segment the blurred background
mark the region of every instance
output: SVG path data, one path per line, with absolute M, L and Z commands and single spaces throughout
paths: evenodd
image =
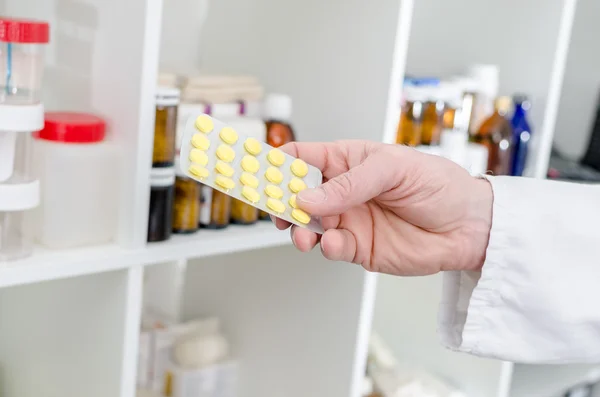
M 406 278 L 373 275 L 356 266 L 325 261 L 317 251 L 302 255 L 292 247 L 288 232 L 278 232 L 259 210 L 190 179 L 178 170 L 181 135 L 189 118 L 205 112 L 235 127 L 239 131 L 276 147 L 290 141 L 331 141 L 341 139 L 364 139 L 411 146 L 420 151 L 449 158 L 475 174 L 486 173 L 593 183 L 600 181 L 600 125 L 599 120 L 600 58 L 593 44 L 600 7 L 597 0 L 452 0 L 381 0 L 371 3 L 357 0 L 0 0 L 0 375 L 0 397 L 132 397 L 259 397 L 349 396 L 354 397 L 599 397 L 600 365 L 524 365 L 477 358 L 441 349 L 436 332 L 436 317 L 441 294 L 441 276 Z

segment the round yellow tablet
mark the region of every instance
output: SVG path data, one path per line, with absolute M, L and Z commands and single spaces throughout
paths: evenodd
M 305 212 L 299 209 L 293 209 L 291 214 L 294 219 L 300 223 L 304 224 L 308 224 L 309 223 L 311 219 L 309 215 Z
M 260 165 L 259 161 L 254 157 L 252 156 L 247 155 L 243 157 L 241 162 L 241 166 L 243 170 L 254 174 L 255 173 L 259 171 Z
M 230 145 L 232 145 L 236 143 L 238 139 L 238 135 L 236 131 L 231 127 L 225 127 L 220 131 L 219 136 L 221 140 Z
M 273 165 L 278 167 L 284 164 L 285 160 L 285 156 L 283 152 L 281 150 L 277 149 L 274 149 L 270 150 L 267 156 L 268 161 Z
M 290 206 L 291 207 L 295 209 L 299 207 L 297 207 L 296 199 L 296 195 L 295 194 L 291 196 L 288 202 Z
M 294 178 L 289 182 L 288 186 L 291 191 L 295 193 L 297 193 L 307 188 L 307 187 L 304 181 L 298 178 Z
M 192 145 L 196 148 L 205 151 L 210 147 L 210 141 L 205 135 L 198 133 L 193 135 L 192 140 Z
M 235 186 L 235 182 L 231 179 L 227 177 L 221 175 L 217 175 L 215 179 L 215 183 L 220 187 L 226 190 L 230 190 L 234 188 Z
M 256 156 L 257 155 L 262 151 L 262 146 L 260 142 L 257 139 L 253 138 L 248 138 L 244 143 L 244 147 L 245 149 L 248 153 Z
M 281 171 L 278 169 L 274 167 L 270 167 L 266 170 L 265 175 L 266 179 L 273 183 L 277 184 L 281 183 L 283 179 L 283 175 Z
M 306 163 L 303 160 L 299 159 L 295 159 L 292 163 L 290 167 L 291 170 L 294 175 L 301 178 L 307 175 L 308 171 L 308 167 Z
M 206 115 L 201 115 L 197 117 L 195 121 L 195 125 L 196 129 L 205 134 L 210 133 L 214 128 L 214 124 L 210 116 Z
M 218 173 L 227 177 L 232 177 L 235 172 L 235 170 L 228 164 L 222 161 L 217 161 L 215 168 Z
M 272 198 L 276 199 L 280 199 L 283 197 L 283 193 L 282 189 L 274 185 L 267 185 L 264 190 L 267 195 Z
M 208 158 L 207 154 L 203 151 L 199 149 L 192 149 L 190 152 L 189 156 L 189 160 L 193 163 L 200 164 L 198 165 L 206 166 L 208 162 Z
M 267 207 L 273 211 L 277 213 L 283 213 L 285 210 L 285 206 L 281 201 L 271 198 L 270 197 L 267 201 Z
M 248 186 L 244 186 L 242 189 L 242 194 L 246 199 L 252 203 L 257 203 L 260 199 L 260 194 L 254 189 Z
M 191 164 L 189 168 L 188 169 L 189 173 L 201 179 L 203 179 L 209 176 L 209 170 L 199 165 L 195 164 Z
M 259 184 L 259 181 L 257 177 L 249 173 L 245 172 L 243 172 L 240 177 L 240 181 L 243 185 L 248 186 L 253 188 L 257 188 Z
M 221 160 L 225 162 L 230 163 L 235 159 L 235 152 L 230 146 L 223 144 L 222 144 L 217 148 L 216 155 L 220 160 Z

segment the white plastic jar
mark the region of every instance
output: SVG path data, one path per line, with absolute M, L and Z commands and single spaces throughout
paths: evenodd
M 113 240 L 116 233 L 119 187 L 119 163 L 118 153 L 114 145 L 105 141 L 106 124 L 101 118 L 87 113 L 46 113 L 44 129 L 34 136 L 32 155 L 32 170 L 40 181 L 41 193 L 41 201 L 39 207 L 31 213 L 29 224 L 33 231 L 33 237 L 41 244 L 49 248 L 60 249 L 107 243 Z
M 0 103 L 19 105 L 40 103 L 41 97 L 41 90 L 44 66 L 44 47 L 49 41 L 49 27 L 48 23 L 41 21 L 19 19 L 0 17 Z

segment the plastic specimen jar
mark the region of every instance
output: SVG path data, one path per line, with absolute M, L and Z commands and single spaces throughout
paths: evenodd
M 49 27 L 48 23 L 41 21 L 6 18 L 0 16 L 0 103 L 13 104 L 18 105 L 39 103 L 41 99 L 41 90 L 44 66 L 44 56 L 43 51 L 44 47 L 49 41 Z
M 106 125 L 103 119 L 92 114 L 69 112 L 46 112 L 44 129 L 34 135 L 32 155 L 33 175 L 39 179 L 41 188 L 41 199 L 40 206 L 31 212 L 31 221 L 35 239 L 44 246 L 55 249 L 61 249 L 106 243 L 114 239 L 116 232 L 120 176 L 118 151 L 115 145 L 105 140 Z

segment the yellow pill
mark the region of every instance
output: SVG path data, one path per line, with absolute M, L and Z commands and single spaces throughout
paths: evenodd
M 243 157 L 241 162 L 241 166 L 243 170 L 254 174 L 255 173 L 259 171 L 260 165 L 259 161 L 254 157 L 247 155 Z
M 269 167 L 265 173 L 265 175 L 266 179 L 273 183 L 277 184 L 281 183 L 283 179 L 283 175 L 280 170 L 274 167 Z
M 267 157 L 268 161 L 273 165 L 278 167 L 284 164 L 285 160 L 285 156 L 283 152 L 281 150 L 277 149 L 273 149 L 268 153 Z
M 222 144 L 217 148 L 216 155 L 220 160 L 221 160 L 225 162 L 230 163 L 235 159 L 235 152 L 230 146 L 223 144 Z
M 193 135 L 192 140 L 192 145 L 196 148 L 205 151 L 210 147 L 210 142 L 208 138 L 204 135 L 199 133 Z
M 282 189 L 276 186 L 272 185 L 267 185 L 264 190 L 267 195 L 272 198 L 276 199 L 280 199 L 283 197 L 283 193 Z
M 270 197 L 267 201 L 267 207 L 273 211 L 277 213 L 283 213 L 285 210 L 285 206 L 281 201 L 271 198 Z
M 206 115 L 202 115 L 197 117 L 195 124 L 196 129 L 203 133 L 207 134 L 211 132 L 214 128 L 214 124 L 210 116 Z
M 228 164 L 222 161 L 217 161 L 215 168 L 218 173 L 227 177 L 232 177 L 235 172 L 235 170 Z
M 221 139 L 222 140 L 226 143 L 230 145 L 232 145 L 236 143 L 238 139 L 238 135 L 236 131 L 233 128 L 229 127 L 225 127 L 220 131 L 219 135 Z
M 294 219 L 300 223 L 304 224 L 308 224 L 309 223 L 311 219 L 309 215 L 305 212 L 299 209 L 294 209 L 291 214 Z
M 203 179 L 209 176 L 209 170 L 203 167 L 196 164 L 191 164 L 189 168 L 188 169 L 189 173 L 201 179 Z
M 206 166 L 208 162 L 208 158 L 207 154 L 203 151 L 198 149 L 192 149 L 190 152 L 189 156 L 189 160 L 194 163 L 204 166 Z
M 298 208 L 297 205 L 296 200 L 296 196 L 295 194 L 291 196 L 288 203 L 289 203 L 290 207 L 294 208 L 294 209 Z
M 295 159 L 292 163 L 290 167 L 293 174 L 301 178 L 307 175 L 308 171 L 308 167 L 306 163 L 302 160 L 298 159 Z
M 291 191 L 295 193 L 297 193 L 307 188 L 307 187 L 304 181 L 298 178 L 294 178 L 289 182 L 288 186 Z
M 250 187 L 246 186 L 245 185 L 242 189 L 242 194 L 246 199 L 252 203 L 257 203 L 260 199 L 260 194 L 254 189 Z
M 244 146 L 245 150 L 250 154 L 257 156 L 262 150 L 262 146 L 260 142 L 257 139 L 253 138 L 249 138 L 245 141 Z
M 230 190 L 234 188 L 235 186 L 235 182 L 231 179 L 221 175 L 217 175 L 215 179 L 215 183 L 222 188 L 226 190 Z
M 243 185 L 248 186 L 253 188 L 257 188 L 259 184 L 259 181 L 257 177 L 249 173 L 245 172 L 240 176 L 240 181 Z

